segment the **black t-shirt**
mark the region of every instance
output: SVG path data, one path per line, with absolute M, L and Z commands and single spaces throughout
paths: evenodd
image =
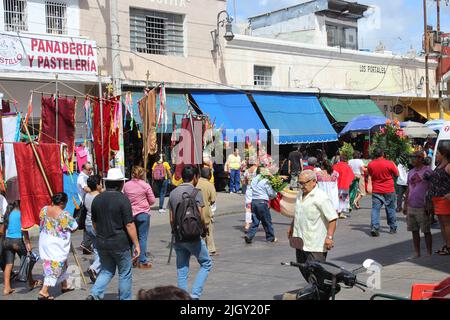
M 293 151 L 289 154 L 288 159 L 290 162 L 291 160 L 291 173 L 294 172 L 299 172 L 301 168 L 300 163 L 302 160 L 302 155 L 300 152 L 296 151 Z
M 99 250 L 112 251 L 121 251 L 130 250 L 132 246 L 132 243 L 126 230 L 126 225 L 133 222 L 131 202 L 123 193 L 115 191 L 105 191 L 94 198 L 92 205 L 92 220 L 96 225 L 96 245 Z

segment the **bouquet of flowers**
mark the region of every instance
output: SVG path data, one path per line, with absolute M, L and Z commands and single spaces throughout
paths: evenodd
M 386 159 L 390 160 L 397 164 L 401 163 L 407 167 L 409 158 L 408 160 L 409 155 L 413 152 L 413 148 L 409 139 L 404 133 L 404 131 L 400 128 L 400 124 L 398 120 L 392 121 L 388 119 L 386 122 L 386 128 L 381 128 L 379 132 L 375 134 L 372 144 L 370 148 L 370 152 L 372 153 L 374 149 L 379 148 L 384 150 L 385 155 Z

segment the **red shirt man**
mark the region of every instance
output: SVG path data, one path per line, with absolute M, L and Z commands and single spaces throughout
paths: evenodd
M 397 168 L 395 164 L 391 161 L 385 159 L 383 155 L 375 159 L 369 163 L 368 168 L 368 172 L 372 179 L 372 192 L 378 194 L 395 193 L 394 181 L 393 176 L 398 177 L 399 173 Z

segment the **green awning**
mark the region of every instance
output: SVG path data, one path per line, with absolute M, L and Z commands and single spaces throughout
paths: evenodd
M 346 123 L 358 116 L 363 115 L 384 116 L 384 115 L 374 101 L 367 99 L 338 98 L 323 97 L 319 99 L 321 103 L 327 110 L 335 120 L 338 123 Z

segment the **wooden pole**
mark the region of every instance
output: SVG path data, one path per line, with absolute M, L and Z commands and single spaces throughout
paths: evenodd
M 424 28 L 425 50 L 425 68 L 426 96 L 426 110 L 427 120 L 430 120 L 430 99 L 429 94 L 430 96 L 429 79 L 429 38 L 427 22 L 427 4 L 426 0 L 423 0 L 424 20 Z
M 34 143 L 31 139 L 31 135 L 30 134 L 27 126 L 22 119 L 22 124 L 24 125 L 26 132 L 27 135 L 30 141 L 31 147 L 32 149 L 40 170 L 43 177 L 50 196 L 53 196 L 53 192 L 50 185 L 44 169 L 41 162 L 40 158 L 36 150 Z M 74 248 L 72 243 L 71 242 L 70 249 L 74 257 L 76 263 L 79 269 L 79 271 L 85 285 L 87 285 L 87 282 L 85 277 L 82 271 L 82 268 Z

